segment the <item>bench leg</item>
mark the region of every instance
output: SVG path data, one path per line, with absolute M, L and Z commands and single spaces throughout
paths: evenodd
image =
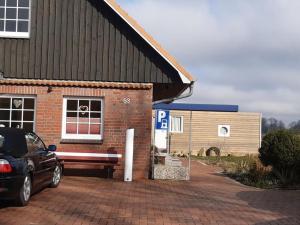
M 113 174 L 114 170 L 112 166 L 105 166 L 104 168 L 106 172 L 107 177 L 108 179 L 112 179 L 113 178 Z

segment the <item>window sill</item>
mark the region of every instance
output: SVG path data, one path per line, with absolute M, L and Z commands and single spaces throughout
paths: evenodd
M 79 139 L 63 139 L 59 142 L 62 144 L 102 144 L 103 142 L 103 140 L 95 140 Z
M 4 38 L 19 39 L 17 38 L 22 39 L 30 39 L 30 36 L 28 32 L 6 32 L 0 31 L 0 38 Z

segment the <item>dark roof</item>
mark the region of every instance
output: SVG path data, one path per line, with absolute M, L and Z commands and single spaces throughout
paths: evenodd
M 157 104 L 153 106 L 153 109 L 172 110 L 192 111 L 204 111 L 223 112 L 238 112 L 239 110 L 239 106 L 237 105 L 223 105 L 203 104 L 188 104 L 176 103 L 173 103 L 169 104 Z

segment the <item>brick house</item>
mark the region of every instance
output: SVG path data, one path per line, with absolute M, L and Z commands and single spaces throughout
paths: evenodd
M 123 176 L 124 162 L 125 134 L 127 128 L 135 128 L 134 178 L 148 177 L 151 136 L 152 104 L 158 101 L 170 101 L 181 96 L 184 91 L 193 86 L 193 77 L 182 67 L 134 20 L 112 0 L 0 0 L 0 126 L 23 128 L 33 130 L 41 136 L 47 144 L 57 144 L 58 154 L 73 166 L 83 166 L 81 162 L 89 162 L 91 167 L 114 163 L 115 177 L 119 178 Z

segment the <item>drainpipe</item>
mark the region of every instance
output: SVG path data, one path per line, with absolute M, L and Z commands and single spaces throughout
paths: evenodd
M 157 104 L 166 103 L 170 103 L 174 101 L 190 97 L 191 96 L 192 96 L 194 88 L 194 85 L 195 81 L 191 81 L 191 84 L 189 86 L 189 92 L 187 94 L 183 95 L 181 94 L 186 90 L 184 90 L 181 92 L 175 97 L 161 100 L 153 102 L 153 105 Z

